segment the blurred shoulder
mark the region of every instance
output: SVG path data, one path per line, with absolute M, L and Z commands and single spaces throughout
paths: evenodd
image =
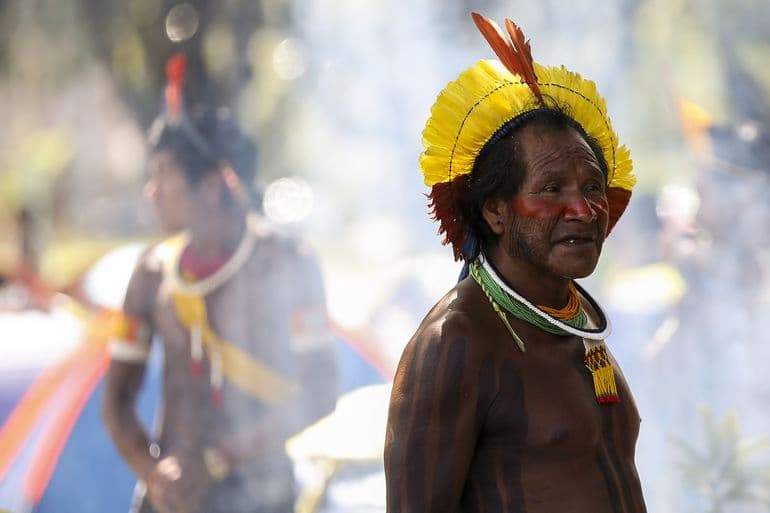
M 271 222 L 262 215 L 251 213 L 249 217 L 248 225 L 255 238 L 255 253 L 272 260 L 282 261 L 286 263 L 310 263 L 316 261 L 316 255 L 308 243 L 295 235 L 290 233 L 284 228 Z
M 139 257 L 130 278 L 124 301 L 124 310 L 128 313 L 135 315 L 150 316 L 150 312 L 154 308 L 155 296 L 159 285 L 162 280 L 164 267 L 170 254 L 169 240 L 151 245 L 144 250 Z

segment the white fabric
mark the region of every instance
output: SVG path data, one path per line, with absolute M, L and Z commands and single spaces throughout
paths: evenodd
M 149 347 L 137 341 L 133 341 L 117 338 L 113 338 L 109 343 L 109 350 L 112 360 L 130 363 L 141 363 L 146 362 L 149 356 Z

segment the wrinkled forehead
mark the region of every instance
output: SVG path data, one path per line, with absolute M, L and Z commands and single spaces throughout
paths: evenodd
M 527 168 L 537 169 L 568 160 L 580 160 L 594 166 L 606 175 L 606 169 L 602 167 L 599 156 L 584 135 L 574 128 L 566 126 L 557 126 L 545 125 L 536 123 L 523 128 L 518 135 L 518 149 L 521 153 L 521 157 Z

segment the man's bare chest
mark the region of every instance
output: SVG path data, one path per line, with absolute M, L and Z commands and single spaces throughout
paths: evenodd
M 252 280 L 245 276 L 237 276 L 214 291 L 200 297 L 186 298 L 166 282 L 161 282 L 157 290 L 153 320 L 156 333 L 162 341 L 167 354 L 190 353 L 191 333 L 198 325 L 208 332 L 208 337 L 236 345 L 253 356 L 271 359 L 271 353 L 288 339 L 291 313 L 290 302 L 274 285 L 270 279 Z M 184 310 L 194 308 L 197 312 L 193 315 Z
M 621 400 L 619 404 L 599 405 L 594 392 L 593 379 L 583 360 L 584 352 L 582 341 L 576 338 L 549 345 L 531 343 L 525 353 L 517 354 L 508 361 L 501 362 L 498 381 L 499 386 L 482 428 L 481 445 L 500 446 L 525 454 L 557 458 L 592 454 L 603 439 L 621 429 L 619 443 L 632 447 L 638 432 L 638 414 L 632 397 L 618 368 L 616 374 Z

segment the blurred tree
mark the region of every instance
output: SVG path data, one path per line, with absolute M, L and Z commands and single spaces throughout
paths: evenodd
M 157 114 L 165 79 L 165 61 L 175 53 L 183 50 L 188 56 L 187 94 L 189 102 L 235 107 L 241 91 L 251 79 L 252 71 L 248 56 L 248 46 L 253 33 L 267 24 L 279 29 L 288 25 L 288 2 L 265 2 L 257 0 L 232 0 L 228 1 L 192 0 L 188 2 L 146 0 L 112 1 L 98 0 L 79 0 L 97 56 L 112 70 L 122 95 L 143 126 L 147 126 Z
M 0 0 L 0 110 L 6 115 L 0 129 L 0 225 L 13 219 L 18 209 L 25 208 L 41 220 L 40 225 L 53 239 L 85 233 L 104 235 L 135 233 L 140 225 L 146 233 L 151 222 L 140 201 L 143 177 L 144 131 L 162 108 L 166 59 L 181 50 L 188 55 L 187 103 L 232 107 L 250 134 L 261 136 L 289 122 L 280 105 L 292 90 L 290 81 L 282 80 L 273 70 L 273 52 L 289 31 L 292 0 L 174 0 Z M 281 144 L 264 144 L 261 162 L 281 160 Z M 7 241 L 0 241 L 0 254 L 12 252 Z
M 765 439 L 747 439 L 741 437 L 741 431 L 737 415 L 733 413 L 727 415 L 721 423 L 717 423 L 709 409 L 702 410 L 702 426 L 705 433 L 705 447 L 700 447 L 691 441 L 678 438 L 673 440 L 680 452 L 679 468 L 685 484 L 697 491 L 707 505 L 709 513 L 725 513 L 734 511 L 738 504 L 760 506 L 764 512 L 770 505 L 770 465 L 756 463 L 756 459 L 768 448 L 769 442 Z
M 713 23 L 719 51 L 719 57 L 724 66 L 724 75 L 728 100 L 735 116 L 739 119 L 751 118 L 770 125 L 770 90 L 764 89 L 757 79 L 757 75 L 765 72 L 764 66 L 760 68 L 753 67 L 743 59 L 742 54 L 746 52 L 746 45 L 751 49 L 758 47 L 770 48 L 770 10 L 765 2 L 758 2 L 754 0 L 729 0 L 714 3 L 715 18 Z M 759 8 L 761 3 L 765 8 Z
M 682 3 L 682 15 L 698 21 L 704 33 L 704 39 L 714 51 L 711 57 L 721 68 L 725 101 L 732 116 L 737 119 L 753 119 L 770 125 L 770 89 L 763 79 L 766 75 L 765 66 L 758 66 L 747 57 L 758 51 L 764 50 L 765 57 L 770 51 L 770 9 L 767 9 L 767 3 L 760 0 L 688 0 Z

